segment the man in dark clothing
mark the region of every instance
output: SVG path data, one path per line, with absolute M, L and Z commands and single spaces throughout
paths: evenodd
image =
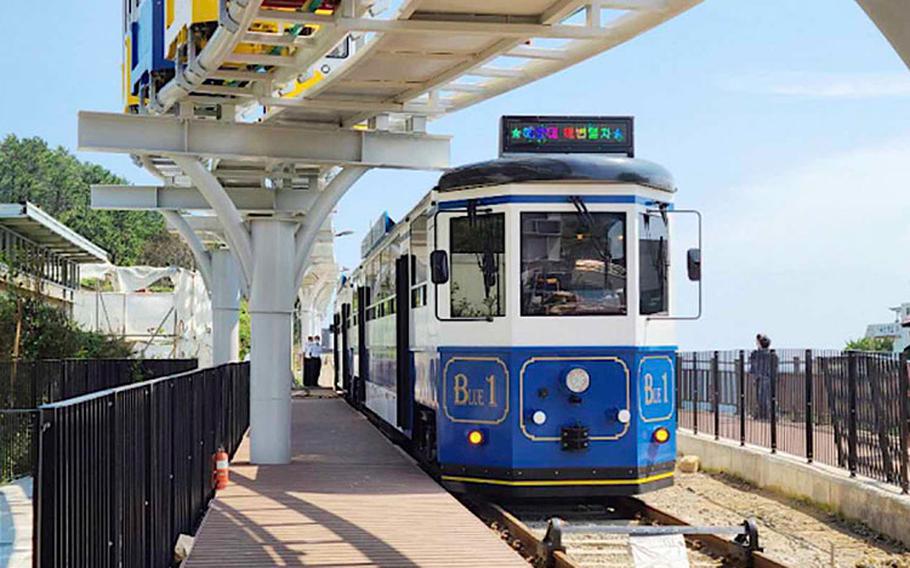
M 765 335 L 759 333 L 756 337 L 757 349 L 750 354 L 750 372 L 756 385 L 757 401 L 757 407 L 754 413 L 754 417 L 760 419 L 768 419 L 771 415 L 771 387 L 772 377 L 777 374 L 778 360 L 777 355 L 770 351 L 771 340 Z

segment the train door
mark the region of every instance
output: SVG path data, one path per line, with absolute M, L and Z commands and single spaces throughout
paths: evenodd
M 358 311 L 357 315 L 358 325 L 358 376 L 354 386 L 354 402 L 362 405 L 365 401 L 366 383 L 369 373 L 369 368 L 366 332 L 367 328 L 366 309 L 370 301 L 370 291 L 369 287 L 360 287 L 357 289 L 358 299 Z
M 410 255 L 402 255 L 396 261 L 396 295 L 395 299 L 396 309 L 396 376 L 397 424 L 400 429 L 407 430 L 411 428 L 411 414 L 413 406 L 413 388 L 411 379 L 410 364 L 410 280 L 409 272 Z
M 341 365 L 342 379 L 341 388 L 349 400 L 351 398 L 352 360 L 352 355 L 350 351 L 349 332 L 351 325 L 351 305 L 343 302 L 341 310 Z

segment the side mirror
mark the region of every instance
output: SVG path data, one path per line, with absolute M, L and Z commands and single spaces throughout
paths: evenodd
M 687 250 L 687 267 L 688 277 L 690 281 L 700 281 L 702 276 L 701 271 L 701 251 L 697 248 Z
M 443 284 L 449 281 L 449 264 L 447 252 L 443 250 L 435 250 L 431 253 L 430 257 L 431 279 L 434 284 Z

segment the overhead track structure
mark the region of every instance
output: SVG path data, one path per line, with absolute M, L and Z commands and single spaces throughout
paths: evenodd
M 193 22 L 188 0 L 173 0 L 175 11 L 166 17 L 163 52 L 125 68 L 141 75 L 125 77 L 127 114 L 79 113 L 79 149 L 129 154 L 162 182 L 160 186 L 93 187 L 93 206 L 105 208 L 159 210 L 190 246 L 214 287 L 220 286 L 212 256 L 199 236 L 217 234 L 232 252 L 241 289 L 249 293 L 252 330 L 251 457 L 254 463 L 286 463 L 290 457 L 290 320 L 298 299 L 309 329 L 314 329 L 318 307 L 328 302 L 337 268 L 321 251 L 334 208 L 346 191 L 370 168 L 437 169 L 449 167 L 449 138 L 425 134 L 427 120 L 461 109 L 555 73 L 626 42 L 697 5 L 701 0 L 402 0 L 392 2 L 360 0 L 191 0 L 222 9 L 206 11 L 208 20 Z M 130 2 L 124 19 L 128 48 L 134 12 Z M 159 62 L 171 61 L 146 71 L 142 61 Z M 213 212 L 218 224 L 211 228 L 212 220 L 199 212 Z
M 150 114 L 165 114 L 182 102 L 197 103 L 203 109 L 214 104 L 227 104 L 241 114 L 251 109 L 264 110 L 257 118 L 351 126 L 388 112 L 431 117 L 458 110 L 552 74 L 615 47 L 663 23 L 698 4 L 701 0 L 403 0 L 396 10 L 380 10 L 373 0 L 342 1 L 330 14 L 262 7 L 262 0 L 233 1 L 203 49 L 177 68 L 175 76 L 144 104 Z M 336 65 L 325 65 L 334 51 Z M 301 27 L 311 33 L 299 36 Z

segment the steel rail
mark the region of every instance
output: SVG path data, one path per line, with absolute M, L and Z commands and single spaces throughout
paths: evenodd
M 661 525 L 655 527 L 611 527 L 601 526 L 591 531 L 606 534 L 612 533 L 631 534 L 683 534 L 687 541 L 698 543 L 704 549 L 734 561 L 739 565 L 755 568 L 788 568 L 757 550 L 748 555 L 746 549 L 739 543 L 723 538 L 719 534 L 743 534 L 743 529 L 739 527 L 693 527 L 678 517 L 632 497 L 624 497 L 615 502 L 628 518 L 639 516 Z M 530 528 L 515 515 L 495 503 L 470 500 L 464 503 L 485 521 L 496 524 L 507 530 L 509 535 L 520 543 L 520 549 L 525 556 L 533 557 L 535 561 L 552 568 L 583 568 L 564 551 L 550 549 L 544 539 L 537 537 Z M 583 532 L 587 525 L 563 525 L 564 533 Z
M 676 526 L 689 525 L 683 519 L 648 504 L 638 498 L 626 497 L 621 500 L 625 506 L 632 510 L 639 512 L 642 516 L 662 525 Z M 697 542 L 707 549 L 718 553 L 726 557 L 741 555 L 743 550 L 740 545 L 714 534 L 688 535 L 687 540 Z M 752 552 L 750 567 L 755 568 L 788 568 L 788 566 L 770 558 L 760 551 Z

